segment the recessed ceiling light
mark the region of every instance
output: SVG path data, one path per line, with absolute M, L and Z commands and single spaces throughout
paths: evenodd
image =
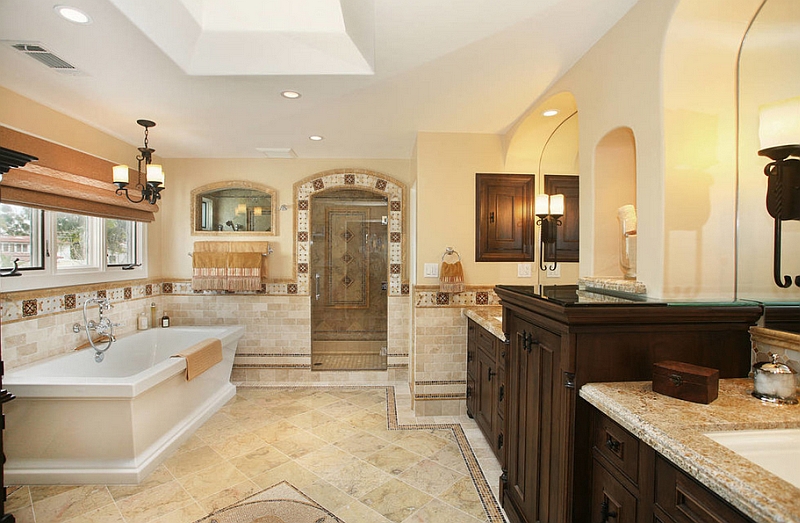
M 69 21 L 80 24 L 88 24 L 92 22 L 91 17 L 79 9 L 70 6 L 62 5 L 57 5 L 53 8 L 59 15 Z
M 301 93 L 294 91 L 290 90 L 286 90 L 281 92 L 281 96 L 288 99 L 296 99 L 301 97 Z
M 309 139 L 313 141 L 321 141 L 325 138 L 323 136 L 317 135 L 313 135 L 309 136 Z
M 547 110 L 542 113 L 543 116 L 547 117 L 554 116 L 558 114 L 558 111 L 553 109 L 549 110 Z

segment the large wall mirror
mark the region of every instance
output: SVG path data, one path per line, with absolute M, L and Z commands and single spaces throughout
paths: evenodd
M 275 190 L 267 186 L 247 181 L 226 181 L 207 185 L 194 189 L 191 194 L 191 207 L 192 235 L 213 235 L 237 233 L 275 235 L 277 227 L 275 207 L 276 199 Z
M 800 95 L 800 3 L 796 0 L 766 0 L 754 20 L 742 44 L 739 65 L 739 128 L 738 195 L 739 199 L 737 237 L 738 247 L 737 294 L 740 299 L 751 299 L 769 303 L 800 303 L 800 288 L 794 284 L 787 288 L 778 288 L 773 279 L 773 230 L 775 225 L 766 208 L 767 178 L 764 174 L 764 168 L 771 160 L 757 154 L 762 147 L 759 131 L 762 119 L 771 106 L 793 100 L 797 105 Z M 790 275 L 792 279 L 800 273 L 800 220 L 782 221 L 780 275 Z M 796 125 L 798 114 L 787 109 L 776 116 Z M 800 136 L 793 136 L 793 143 L 798 143 Z

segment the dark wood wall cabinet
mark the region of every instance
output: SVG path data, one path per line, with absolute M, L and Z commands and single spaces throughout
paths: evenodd
M 624 523 L 706 523 L 710 522 L 747 523 L 752 521 L 721 498 L 688 475 L 598 410 L 592 408 L 592 480 L 590 517 L 585 521 Z
M 476 423 L 493 449 L 495 455 L 503 467 L 505 410 L 506 384 L 505 385 L 507 344 L 499 339 L 472 319 L 468 319 L 467 370 L 467 413 Z
M 535 191 L 534 176 L 522 174 L 497 174 L 477 173 L 476 178 L 476 249 L 475 258 L 477 262 L 518 262 L 534 260 L 534 223 L 533 208 Z
M 729 306 L 671 305 L 664 303 L 581 303 L 580 299 L 545 299 L 531 287 L 499 286 L 495 288 L 503 307 L 503 328 L 510 341 L 507 355 L 505 400 L 504 471 L 501 481 L 501 502 L 512 523 L 562 523 L 600 521 L 591 500 L 593 459 L 590 424 L 590 404 L 577 396 L 577 391 L 584 383 L 595 382 L 651 380 L 653 362 L 675 360 L 719 369 L 721 378 L 746 376 L 750 368 L 750 344 L 748 330 L 761 316 L 762 309 L 758 304 Z M 636 494 L 639 464 L 621 465 L 629 487 L 609 493 L 608 521 L 644 521 L 636 519 L 611 519 L 612 503 L 631 503 L 626 494 Z M 570 293 L 557 293 L 562 298 Z

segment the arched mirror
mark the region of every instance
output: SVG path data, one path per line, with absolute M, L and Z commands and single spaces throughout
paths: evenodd
M 277 230 L 275 207 L 276 199 L 275 190 L 267 186 L 247 181 L 226 181 L 207 185 L 194 189 L 191 194 L 192 235 L 213 235 L 239 233 L 267 235 L 275 235 Z

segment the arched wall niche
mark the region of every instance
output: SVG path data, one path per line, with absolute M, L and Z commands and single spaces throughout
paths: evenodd
M 592 272 L 594 276 L 618 278 L 623 278 L 623 273 L 619 261 L 620 226 L 618 219 L 618 209 L 624 205 L 637 205 L 636 189 L 637 185 L 636 144 L 633 131 L 628 127 L 619 127 L 605 134 L 594 149 L 594 177 L 595 181 L 594 210 L 592 222 L 594 243 L 592 247 L 594 264 Z

